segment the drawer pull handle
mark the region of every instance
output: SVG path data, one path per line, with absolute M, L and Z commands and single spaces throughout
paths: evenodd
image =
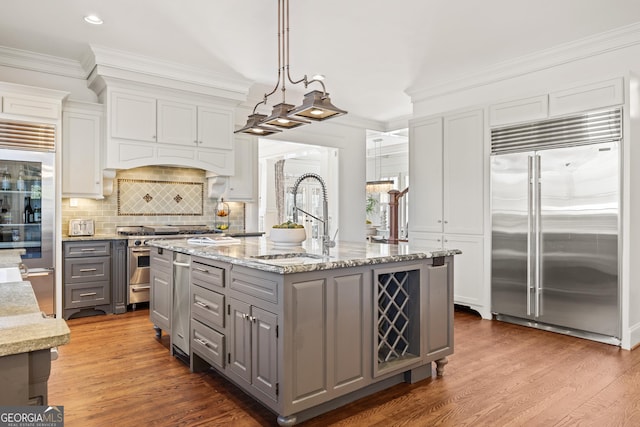
M 92 292 L 90 293 L 84 293 L 80 294 L 81 297 L 94 296 L 98 294 L 96 292 Z
M 95 268 L 84 268 L 86 269 L 81 269 L 78 271 L 83 272 L 94 272 L 98 270 Z
M 81 251 L 86 252 L 90 251 L 94 251 L 97 249 L 95 248 L 81 248 Z
M 206 347 L 208 347 L 208 342 L 202 339 L 198 338 L 196 338 L 195 341 L 202 345 Z
M 150 285 L 146 286 L 139 286 L 133 287 L 130 289 L 134 292 L 140 292 L 147 291 L 150 289 Z
M 209 273 L 209 270 L 207 269 L 196 267 L 197 268 L 193 268 L 197 271 L 199 271 L 205 273 Z
M 195 304 L 203 308 L 208 309 L 209 307 L 208 305 L 200 301 L 197 301 Z

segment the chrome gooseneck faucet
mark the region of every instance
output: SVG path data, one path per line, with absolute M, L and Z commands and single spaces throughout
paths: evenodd
M 326 186 L 324 181 L 318 174 L 312 173 L 305 173 L 297 179 L 293 187 L 293 197 L 294 201 L 293 212 L 293 219 L 296 223 L 298 219 L 298 211 L 300 211 L 323 223 L 322 247 L 324 256 L 329 256 L 329 249 L 335 246 L 335 240 L 332 240 L 329 235 L 329 229 L 328 206 Z M 317 180 L 321 185 L 323 196 L 323 218 L 319 218 L 314 215 L 307 212 L 297 206 L 297 196 L 298 188 L 301 182 L 307 178 L 312 178 Z

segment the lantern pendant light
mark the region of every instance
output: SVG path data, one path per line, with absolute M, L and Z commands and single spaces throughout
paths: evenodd
M 278 0 L 278 76 L 276 85 L 270 93 L 264 94 L 263 100 L 256 104 L 251 115 L 248 116 L 246 125 L 234 132 L 263 136 L 271 135 L 285 129 L 289 129 L 308 124 L 312 121 L 320 121 L 346 114 L 347 112 L 336 107 L 332 104 L 322 79 L 314 76 L 309 80 L 305 74 L 302 79 L 294 81 L 290 76 L 289 55 L 289 0 Z M 286 102 L 286 81 L 294 85 L 303 83 L 306 89 L 310 83 L 318 83 L 322 86 L 322 90 L 314 90 L 304 95 L 303 104 L 297 107 Z M 275 105 L 270 116 L 257 113 L 258 106 L 262 104 L 267 105 L 268 98 L 280 88 L 282 95 L 282 102 Z

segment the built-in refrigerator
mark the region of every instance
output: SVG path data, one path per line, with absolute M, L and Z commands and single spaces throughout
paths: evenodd
M 16 122 L 0 120 L 0 249 L 20 249 L 24 251 L 22 258 L 24 277 L 31 283 L 41 311 L 48 315 L 55 315 L 55 251 L 54 247 L 55 237 L 54 225 L 55 219 L 55 182 L 54 178 L 55 158 L 55 125 Z
M 492 262 L 491 268 L 492 310 L 499 319 L 620 345 L 619 241 L 620 219 L 621 109 L 612 109 L 535 123 L 492 130 L 491 182 Z

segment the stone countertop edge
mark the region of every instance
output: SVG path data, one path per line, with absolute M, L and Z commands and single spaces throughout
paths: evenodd
M 390 244 L 350 242 L 341 242 L 331 249 L 329 259 L 322 257 L 322 251 L 318 244 L 305 242 L 299 247 L 278 247 L 266 238 L 240 238 L 240 244 L 222 245 L 207 245 L 189 244 L 186 239 L 164 239 L 147 241 L 147 245 L 229 263 L 268 272 L 279 274 L 288 274 L 390 263 L 457 255 L 463 253 L 458 249 L 438 249 L 428 250 L 421 248 L 412 248 L 406 243 L 396 245 Z M 292 257 L 299 253 L 303 258 L 305 254 L 313 256 L 307 263 L 280 265 L 269 264 L 255 258 L 268 256 L 275 254 L 288 254 Z
M 0 251 L 0 268 L 15 267 L 22 263 L 21 255 L 27 251 L 24 249 L 4 249 Z
M 63 319 L 44 317 L 38 306 L 36 298 L 30 283 L 22 280 L 22 282 L 12 282 L 0 283 L 0 337 L 0 356 L 5 356 L 50 348 L 66 344 L 70 341 L 70 331 L 66 323 Z
M 62 241 L 81 241 L 114 240 L 125 240 L 129 237 L 127 236 L 116 234 L 98 234 L 90 236 L 76 236 L 62 235 Z

